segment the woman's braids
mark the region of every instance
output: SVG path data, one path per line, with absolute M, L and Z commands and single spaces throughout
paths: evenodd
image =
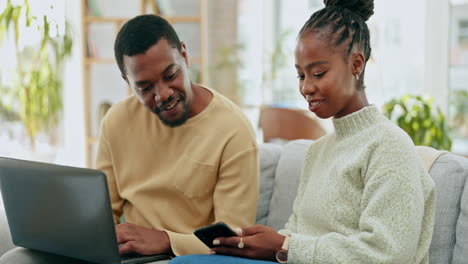
M 304 25 L 299 33 L 298 38 L 301 38 L 306 32 L 315 32 L 329 39 L 330 43 L 333 47 L 337 47 L 347 42 L 346 57 L 349 56 L 353 49 L 362 51 L 367 62 L 371 53 L 369 29 L 365 21 L 373 14 L 373 9 L 374 5 L 372 0 L 324 0 L 326 7 L 314 13 Z M 363 87 L 364 69 L 359 80 L 358 87 Z

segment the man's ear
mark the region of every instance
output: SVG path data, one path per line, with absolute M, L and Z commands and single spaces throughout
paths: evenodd
M 125 76 L 127 75 L 121 74 L 121 76 L 128 85 L 129 85 L 129 82 L 127 77 Z
M 190 65 L 188 57 L 187 49 L 185 44 L 182 40 L 181 42 L 181 51 L 180 53 L 184 59 L 186 63 L 187 67 L 191 66 Z
M 362 72 L 365 66 L 365 58 L 362 52 L 356 52 L 352 54 L 352 71 L 353 75 L 358 74 L 359 76 Z

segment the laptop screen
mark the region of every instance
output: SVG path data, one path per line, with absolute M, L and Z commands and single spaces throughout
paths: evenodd
M 1 192 L 13 242 L 15 245 L 99 263 L 120 263 L 114 225 L 105 174 L 101 171 L 14 159 L 0 158 L 0 184 Z

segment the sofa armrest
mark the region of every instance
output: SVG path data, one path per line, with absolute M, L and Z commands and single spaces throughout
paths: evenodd
M 435 160 L 429 172 L 435 184 L 436 194 L 436 205 L 434 229 L 429 258 L 431 263 L 466 263 L 468 246 L 466 237 L 468 226 L 468 194 L 466 186 L 468 175 L 468 159 L 449 153 L 442 155 Z
M 9 250 L 14 248 L 14 246 L 12 242 L 6 217 L 1 194 L 0 195 L 0 257 Z

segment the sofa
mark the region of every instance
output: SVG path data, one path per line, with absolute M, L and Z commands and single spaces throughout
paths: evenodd
M 429 171 L 436 185 L 436 214 L 434 234 L 430 250 L 430 264 L 436 264 L 454 263 L 455 264 L 468 263 L 468 187 L 466 189 L 468 173 L 468 159 L 447 152 L 436 159 Z M 309 140 L 295 140 L 283 145 L 268 143 L 259 145 L 261 175 L 260 194 L 257 216 L 257 223 L 269 226 L 277 230 L 283 227 L 292 211 L 292 205 L 295 197 L 304 158 L 309 146 L 313 142 Z M 11 243 L 2 205 L 0 205 L 0 256 L 13 247 Z

